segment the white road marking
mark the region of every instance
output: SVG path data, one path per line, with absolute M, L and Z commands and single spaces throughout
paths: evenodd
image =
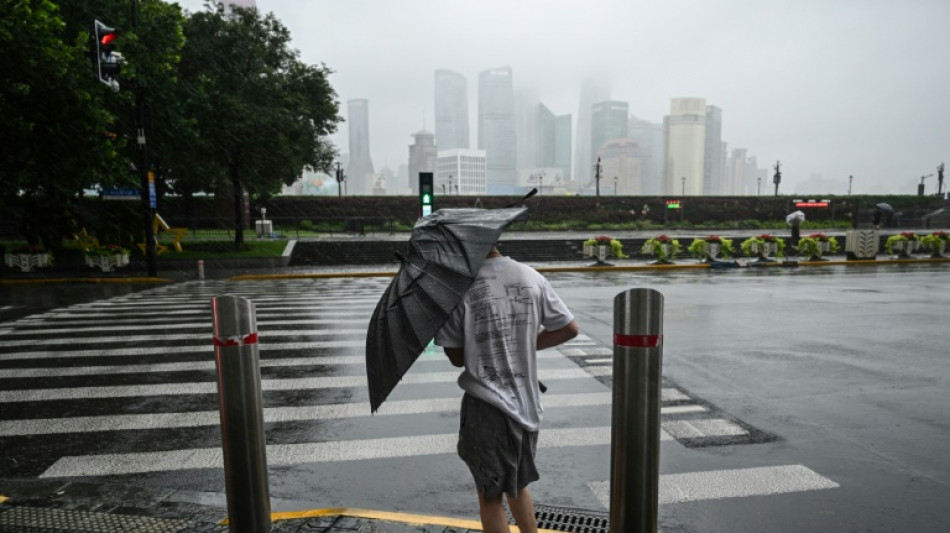
M 455 454 L 458 436 L 454 433 L 418 436 L 276 445 L 267 446 L 267 462 L 269 467 L 314 463 L 380 459 L 387 458 L 444 454 Z M 62 457 L 38 477 L 42 478 L 115 475 L 191 469 L 219 469 L 223 467 L 222 451 L 219 447 L 153 452 Z M 572 447 L 610 444 L 611 431 L 609 426 L 583 428 L 549 429 L 539 432 L 538 448 Z
M 675 438 L 679 439 L 696 438 L 703 438 L 711 435 L 722 436 L 734 436 L 747 435 L 748 431 L 731 421 L 722 419 L 692 419 L 690 420 L 682 420 L 666 423 L 664 424 L 664 428 Z
M 115 325 L 108 321 L 104 321 L 100 324 L 90 325 L 88 321 L 83 321 L 74 326 L 66 328 L 56 328 L 44 327 L 40 329 L 34 329 L 0 330 L 0 336 L 16 336 L 88 333 L 98 332 L 111 333 L 122 331 L 140 331 L 144 328 L 142 324 L 124 325 Z M 307 325 L 321 325 L 348 324 L 352 325 L 355 321 L 351 319 L 303 319 L 299 320 L 261 321 L 257 323 L 259 328 L 290 325 L 298 326 Z M 201 322 L 165 323 L 162 329 L 173 330 L 198 330 L 209 331 L 213 325 L 208 321 Z M 64 324 L 55 323 L 56 327 Z
M 0 436 L 75 433 L 105 431 L 163 429 L 220 425 L 220 411 L 213 411 L 112 415 L 0 421 Z M 264 422 L 273 423 L 306 420 L 321 420 L 359 417 L 404 415 L 441 412 L 457 412 L 461 400 L 457 397 L 417 400 L 394 400 L 385 402 L 375 414 L 371 414 L 369 402 L 361 402 L 321 405 L 263 408 Z M 612 404 L 611 392 L 544 395 L 543 402 L 545 408 L 579 407 Z M 694 405 L 663 408 L 662 414 L 678 414 L 688 412 L 705 412 L 703 407 Z
M 208 343 L 199 345 L 181 346 L 162 346 L 132 347 L 108 349 L 44 351 L 33 351 L 0 353 L 0 360 L 43 359 L 90 357 L 120 356 L 159 355 L 174 353 L 201 353 L 214 354 L 210 332 L 207 337 Z M 361 340 L 347 341 L 312 341 L 281 343 L 269 342 L 265 339 L 261 339 L 261 350 L 307 350 L 327 348 L 356 348 L 365 346 L 365 338 Z
M 4 345 L 9 347 L 30 346 L 47 346 L 89 344 L 123 343 L 164 342 L 178 340 L 210 339 L 212 335 L 210 331 L 205 333 L 173 333 L 149 335 L 109 336 L 98 337 L 94 336 L 88 337 L 55 338 L 41 339 L 25 339 L 4 341 Z M 316 329 L 312 330 L 269 330 L 261 333 L 262 337 L 297 336 L 350 335 L 366 335 L 366 329 Z
M 659 482 L 659 505 L 718 499 L 757 496 L 762 496 L 838 488 L 838 484 L 802 465 L 777 466 L 661 475 Z M 609 481 L 587 483 L 605 509 L 610 507 L 610 490 Z
M 212 381 L 204 382 L 88 387 L 12 390 L 0 392 L 0 403 L 77 399 L 204 394 L 217 393 L 217 383 Z M 366 375 L 349 375 L 278 379 L 265 379 L 261 381 L 263 391 L 288 390 L 302 390 L 349 387 L 364 387 L 366 383 Z M 455 382 L 459 375 L 458 371 L 410 374 L 404 376 L 400 383 L 407 384 L 436 383 Z M 572 368 L 545 371 L 539 376 L 544 381 L 571 379 L 583 379 L 588 376 L 579 369 Z
M 138 364 L 132 361 L 125 365 L 58 367 L 41 367 L 0 369 L 0 378 L 39 378 L 57 376 L 106 375 L 143 373 L 215 370 L 216 366 L 214 359 L 200 361 L 165 363 L 152 363 Z M 260 367 L 287 367 L 296 366 L 365 365 L 366 360 L 365 355 L 345 355 L 329 356 L 273 358 L 260 358 Z M 446 361 L 445 357 L 440 351 L 431 355 L 421 355 L 418 361 Z M 543 351 L 538 353 L 538 360 L 559 359 L 559 355 Z M 63 354 L 65 359 L 73 355 L 69 352 L 56 352 Z M 352 343 L 356 346 L 364 346 L 366 343 Z
M 588 348 L 561 348 L 560 351 L 566 356 L 600 356 L 613 355 L 613 349 L 593 346 Z

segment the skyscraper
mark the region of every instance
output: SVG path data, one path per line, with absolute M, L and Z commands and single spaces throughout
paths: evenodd
M 665 117 L 666 132 L 665 155 L 665 173 L 663 194 L 699 196 L 704 193 L 704 184 L 706 113 L 706 104 L 704 98 L 674 98 L 671 102 L 670 116 Z
M 374 169 L 370 155 L 368 99 L 354 99 L 348 101 L 349 161 L 346 172 L 346 192 L 350 195 L 357 195 L 370 194 L 376 182 Z
M 623 138 L 609 140 L 603 144 L 598 152 L 602 166 L 602 178 L 600 186 L 600 195 L 643 195 L 642 184 L 641 160 L 639 156 L 639 148 L 633 140 Z
M 721 146 L 722 140 L 722 109 L 711 105 L 706 107 L 706 122 L 704 152 L 704 195 L 721 195 L 722 184 L 723 154 Z
M 601 79 L 589 78 L 581 85 L 579 107 L 577 117 L 576 134 L 574 148 L 575 154 L 573 180 L 587 183 L 594 175 L 593 167 L 596 157 L 592 158 L 591 143 L 591 110 L 594 103 L 610 99 L 610 89 L 608 84 Z
M 435 172 L 436 161 L 437 157 L 437 148 L 435 144 L 434 135 L 426 130 L 422 130 L 412 135 L 415 143 L 409 146 L 409 171 L 408 184 L 413 194 L 419 193 L 419 172 Z M 438 187 L 437 182 L 433 185 Z
M 571 162 L 572 142 L 572 116 L 569 114 L 565 115 L 560 115 L 555 118 L 555 142 L 554 167 L 558 169 L 562 181 L 566 182 L 572 180 Z
M 638 145 L 640 154 L 642 180 L 641 181 L 641 193 L 647 195 L 660 195 L 662 191 L 664 150 L 664 130 L 663 125 L 639 119 L 631 114 L 628 126 L 628 137 Z
M 502 67 L 481 72 L 479 76 L 478 129 L 478 148 L 486 152 L 486 168 L 487 190 L 488 194 L 516 194 L 520 192 L 517 184 L 515 123 L 512 68 Z
M 467 83 L 465 77 L 453 71 L 438 68 L 435 72 L 435 86 L 434 90 L 435 108 L 435 142 L 441 149 L 470 148 Z
M 591 110 L 591 160 L 596 161 L 601 150 L 608 141 L 627 138 L 628 130 L 628 103 L 619 101 L 604 101 L 593 104 Z

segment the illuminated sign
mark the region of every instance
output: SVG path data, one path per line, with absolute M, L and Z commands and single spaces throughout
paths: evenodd
M 831 200 L 827 199 L 823 199 L 819 201 L 814 199 L 810 199 L 806 201 L 802 200 L 794 200 L 795 207 L 802 208 L 826 208 L 830 206 Z
M 680 209 L 681 205 L 680 200 L 666 200 L 666 205 L 667 209 Z

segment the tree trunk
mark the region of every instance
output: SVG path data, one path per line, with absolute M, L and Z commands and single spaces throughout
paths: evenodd
M 234 250 L 239 251 L 244 241 L 243 193 L 237 165 L 232 164 L 231 169 L 231 178 L 233 193 L 235 224 L 235 229 Z

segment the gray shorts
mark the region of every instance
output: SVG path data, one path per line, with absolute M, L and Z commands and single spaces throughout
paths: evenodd
M 464 394 L 461 408 L 459 439 L 457 448 L 459 456 L 468 466 L 475 480 L 477 489 L 488 499 L 499 498 L 503 492 L 513 497 L 529 484 L 540 478 L 535 464 L 538 431 L 527 431 L 499 409 L 469 394 Z

